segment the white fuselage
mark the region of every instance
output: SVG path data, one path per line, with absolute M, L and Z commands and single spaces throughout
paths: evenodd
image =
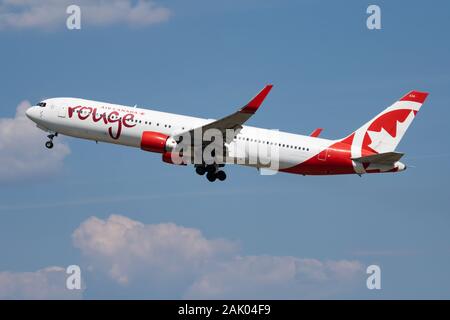
M 140 148 L 143 131 L 155 131 L 170 136 L 201 126 L 215 120 L 194 117 L 139 108 L 75 98 L 54 98 L 45 100 L 46 106 L 42 107 L 37 106 L 30 109 L 27 114 L 41 129 L 74 137 L 123 145 Z M 258 145 L 264 144 L 278 147 L 278 156 L 279 169 L 289 168 L 305 161 L 331 145 L 334 140 L 330 140 L 247 126 L 243 126 L 238 135 L 229 144 L 228 162 L 256 166 L 257 164 L 245 163 L 237 150 L 246 150 L 245 157 L 262 157 L 258 152 Z
M 261 93 L 243 108 L 231 115 L 218 120 L 193 117 L 139 108 L 75 98 L 54 98 L 45 100 L 26 110 L 26 115 L 43 130 L 50 132 L 46 148 L 53 148 L 52 138 L 58 134 L 140 148 L 146 151 L 161 153 L 163 162 L 174 164 L 194 164 L 198 174 L 204 174 L 204 169 L 208 170 L 207 180 L 214 181 L 216 175 L 222 182 L 226 177 L 223 171 L 218 170 L 224 163 L 241 165 L 305 175 L 359 174 L 403 171 L 407 166 L 398 161 L 399 154 L 393 152 L 421 104 L 413 102 L 399 101 L 350 135 L 343 139 L 331 140 L 242 125 L 256 110 L 262 102 Z M 394 137 L 387 133 L 384 128 L 393 132 Z M 263 95 L 268 92 L 269 87 L 262 91 Z M 177 148 L 187 144 L 185 150 Z M 196 157 L 200 149 L 201 155 Z M 412 94 L 412 99 L 417 96 Z M 218 132 L 220 136 L 214 134 Z

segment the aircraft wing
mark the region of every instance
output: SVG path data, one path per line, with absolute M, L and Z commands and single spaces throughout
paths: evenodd
M 384 164 L 389 165 L 394 163 L 400 160 L 404 155 L 404 153 L 392 152 L 385 152 L 387 153 L 383 153 L 362 157 L 356 158 L 352 158 L 352 160 L 362 163 L 380 164 Z
M 187 132 L 181 133 L 173 137 L 177 142 L 179 137 L 184 135 L 189 134 L 192 139 L 198 136 L 194 134 L 197 131 L 205 132 L 209 129 L 216 129 L 222 132 L 223 136 L 226 137 L 226 130 L 229 129 L 240 130 L 242 126 L 258 109 L 272 88 L 274 86 L 270 84 L 264 87 L 259 93 L 244 106 L 234 113 L 218 120 L 213 121 L 204 125 L 200 127 L 195 128 Z

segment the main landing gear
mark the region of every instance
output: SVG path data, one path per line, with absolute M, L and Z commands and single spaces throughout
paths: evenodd
M 47 136 L 49 139 L 45 144 L 46 148 L 51 149 L 52 149 L 54 145 L 53 142 L 53 138 L 57 137 L 58 133 L 53 133 Z
M 206 177 L 208 181 L 213 182 L 217 180 L 222 181 L 226 180 L 226 173 L 218 168 L 224 167 L 224 164 L 214 164 L 212 165 L 196 165 L 195 168 L 197 174 L 200 175 L 204 175 L 206 172 Z

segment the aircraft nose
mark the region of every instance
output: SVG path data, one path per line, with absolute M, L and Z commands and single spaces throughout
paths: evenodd
M 29 108 L 25 111 L 26 116 L 31 120 L 33 121 L 37 119 L 37 111 L 35 106 L 33 106 Z

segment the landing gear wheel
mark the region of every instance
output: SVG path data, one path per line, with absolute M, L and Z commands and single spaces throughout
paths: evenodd
M 50 149 L 53 148 L 53 138 L 58 136 L 58 133 L 51 133 L 51 134 L 47 136 L 50 140 L 45 143 L 46 148 Z
M 213 172 L 208 172 L 206 176 L 208 180 L 208 181 L 213 182 L 217 179 L 215 178 L 217 178 L 215 173 Z
M 195 168 L 197 174 L 200 175 L 204 175 L 206 171 L 206 168 L 203 166 L 197 166 L 196 169 Z
M 214 165 L 207 165 L 206 167 L 206 171 L 209 173 L 215 173 L 216 171 L 216 166 Z
M 221 170 L 217 172 L 216 175 L 217 179 L 221 180 L 219 181 L 224 181 L 226 178 L 226 173 L 223 171 Z

